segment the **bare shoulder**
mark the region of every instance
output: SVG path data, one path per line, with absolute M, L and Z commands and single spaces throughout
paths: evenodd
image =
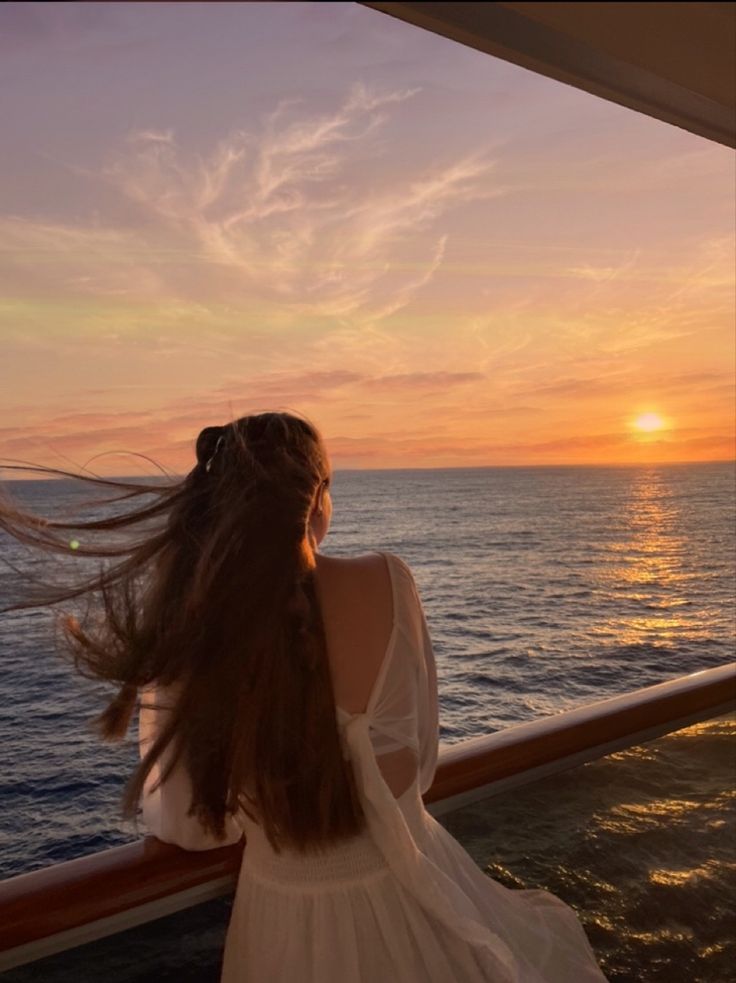
M 323 554 L 316 554 L 317 568 L 321 567 L 327 570 L 343 571 L 354 570 L 362 570 L 385 566 L 384 554 L 375 552 L 354 556 L 331 556 Z
M 384 580 L 388 579 L 389 573 L 387 568 L 389 561 L 382 553 L 374 552 L 355 556 L 328 556 L 321 554 L 317 554 L 316 559 L 317 576 L 329 580 L 335 579 L 344 582 L 349 581 L 354 582 Z
M 333 557 L 317 554 L 315 578 L 327 640 L 327 648 L 333 675 L 333 685 L 337 704 L 349 713 L 363 713 L 390 639 L 395 617 L 392 574 L 383 555 L 371 553 L 352 557 Z
M 353 572 L 358 575 L 376 573 L 388 577 L 392 570 L 400 575 L 413 581 L 414 575 L 408 564 L 399 555 L 385 551 L 381 553 L 376 552 L 350 557 L 336 557 L 317 554 L 317 567 L 322 569 L 328 576 L 332 573 L 346 576 Z
M 415 592 L 416 583 L 412 570 L 404 560 L 396 554 L 386 552 L 380 553 L 374 552 L 357 556 L 345 557 L 336 557 L 317 554 L 317 581 L 327 585 L 337 585 L 337 593 L 342 589 L 352 592 L 369 593 L 374 599 L 377 594 L 387 598 L 392 598 L 394 590 Z
M 322 585 L 324 594 L 340 598 L 342 603 L 348 602 L 359 607 L 366 604 L 370 607 L 376 605 L 392 607 L 393 593 L 393 580 L 389 559 L 380 553 L 373 552 L 361 555 L 345 557 L 327 556 L 318 554 L 316 558 L 316 575 L 318 583 Z

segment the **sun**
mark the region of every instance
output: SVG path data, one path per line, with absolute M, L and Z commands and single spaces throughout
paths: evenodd
M 637 416 L 633 422 L 633 427 L 637 430 L 646 433 L 653 433 L 665 429 L 666 425 L 661 416 L 652 412 L 648 412 Z

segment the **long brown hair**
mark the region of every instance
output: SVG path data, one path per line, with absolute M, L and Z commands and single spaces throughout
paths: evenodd
M 54 604 L 85 595 L 102 597 L 102 609 L 80 621 L 72 615 L 61 616 L 62 651 L 83 675 L 116 683 L 119 689 L 96 722 L 103 740 L 121 740 L 126 736 L 140 688 L 156 684 L 176 694 L 167 721 L 123 790 L 123 815 L 135 819 L 147 775 L 166 749 L 172 746 L 162 782 L 178 763 L 190 774 L 193 795 L 189 813 L 219 839 L 225 836 L 225 818 L 241 809 L 261 825 L 274 849 L 319 850 L 361 831 L 365 824 L 352 772 L 341 752 L 324 630 L 314 582 L 315 559 L 307 525 L 317 489 L 332 478 L 324 443 L 313 424 L 290 413 L 261 413 L 202 430 L 196 441 L 197 465 L 181 480 L 142 483 L 114 480 L 40 467 L 21 468 L 115 487 L 125 493 L 97 504 L 107 505 L 145 496 L 150 500 L 135 510 L 82 523 L 42 519 L 16 507 L 7 495 L 0 502 L 0 528 L 25 544 L 70 556 L 69 531 L 142 531 L 136 542 L 74 543 L 73 555 L 118 559 L 86 582 L 14 603 L 3 611 Z

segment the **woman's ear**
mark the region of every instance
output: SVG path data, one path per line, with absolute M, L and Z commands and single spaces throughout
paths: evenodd
M 318 488 L 315 504 L 315 511 L 317 515 L 322 515 L 324 507 L 324 496 L 327 490 L 328 484 L 326 480 L 323 480 L 320 484 Z

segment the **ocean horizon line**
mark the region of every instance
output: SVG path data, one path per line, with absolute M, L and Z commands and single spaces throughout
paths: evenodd
M 608 462 L 540 464 L 509 464 L 391 467 L 334 467 L 332 473 L 376 473 L 453 472 L 513 470 L 544 470 L 631 469 L 645 467 L 654 467 L 663 468 L 689 466 L 724 465 L 736 465 L 736 458 L 718 458 L 706 460 L 615 462 Z M 183 479 L 187 473 L 122 475 L 103 475 L 91 473 L 84 475 L 76 475 L 70 472 L 60 476 L 53 476 L 42 478 L 28 478 L 6 477 L 1 474 L 7 470 L 9 466 L 0 464 L 0 480 L 8 483 L 40 481 L 61 481 L 79 478 L 92 477 L 104 480 L 133 480 L 159 478 Z M 32 471 L 43 466 L 39 465 L 18 469 Z

